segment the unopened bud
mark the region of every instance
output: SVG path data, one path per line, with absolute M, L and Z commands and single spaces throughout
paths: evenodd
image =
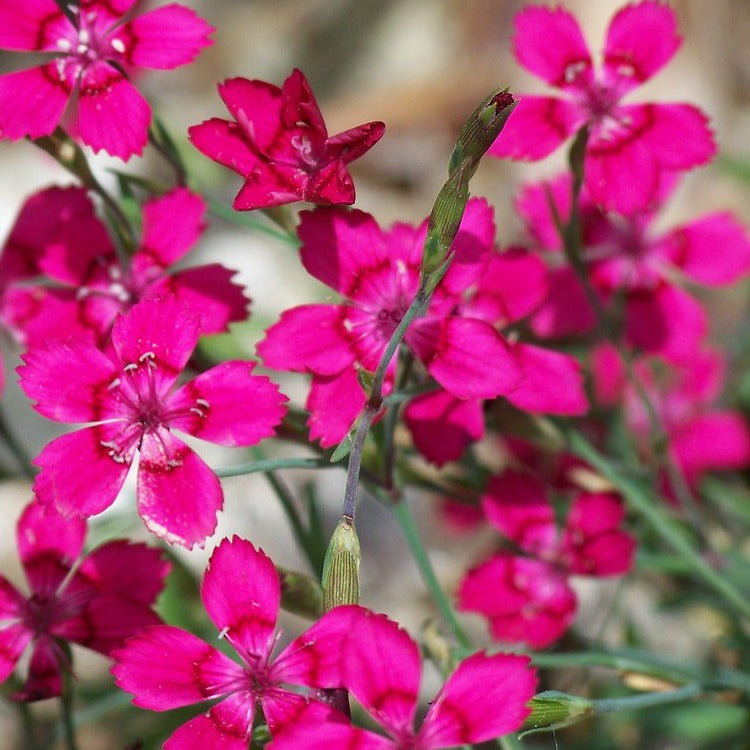
M 324 610 L 328 611 L 336 606 L 344 604 L 357 604 L 359 599 L 359 569 L 361 558 L 360 546 L 353 519 L 348 516 L 343 516 L 333 533 L 324 560 L 322 580 Z
M 323 598 L 323 592 L 320 584 L 308 575 L 284 569 L 277 566 L 281 587 L 281 607 L 287 611 L 313 619 L 317 619 L 324 613 Z
M 553 691 L 545 691 L 534 696 L 528 704 L 531 712 L 524 722 L 524 731 L 519 737 L 538 732 L 553 731 L 571 725 L 591 717 L 594 712 L 594 704 L 591 700 L 578 696 L 552 690 Z
M 438 271 L 445 263 L 462 218 L 469 195 L 468 185 L 478 166 L 481 159 L 497 137 L 515 106 L 515 100 L 507 90 L 496 90 L 483 100 L 463 125 L 449 161 L 448 170 L 448 179 L 439 193 L 428 221 L 428 229 L 421 264 L 421 273 L 424 285 L 428 282 L 430 275 Z

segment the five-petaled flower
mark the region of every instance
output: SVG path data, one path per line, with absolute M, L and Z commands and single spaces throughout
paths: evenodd
M 172 749 L 202 746 L 234 750 L 246 750 L 258 703 L 272 732 L 297 718 L 307 704 L 307 697 L 298 691 L 289 690 L 289 685 L 335 687 L 339 681 L 340 644 L 349 622 L 332 610 L 272 659 L 272 652 L 281 634 L 275 631 L 281 597 L 279 577 L 270 558 L 243 538 L 222 541 L 213 552 L 202 583 L 201 596 L 208 615 L 242 660 L 240 664 L 201 639 L 177 627 L 161 625 L 146 629 L 131 639 L 114 655 L 115 663 L 111 670 L 119 687 L 134 694 L 134 705 L 154 710 L 162 711 L 220 698 L 209 710 L 178 728 L 163 747 Z
M 567 95 L 564 98 L 524 94 L 489 153 L 496 156 L 535 160 L 545 157 L 585 125 L 590 128 L 585 156 L 585 180 L 593 200 L 608 209 L 627 213 L 646 208 L 655 197 L 661 172 L 688 169 L 707 162 L 717 151 L 703 113 L 692 105 L 681 103 L 622 104 L 620 99 L 656 74 L 672 57 L 680 45 L 673 9 L 659 1 L 649 0 L 621 8 L 613 18 L 607 32 L 602 69 L 597 72 L 577 20 L 567 9 L 528 5 L 515 18 L 514 52 L 521 65 Z
M 244 176 L 245 182 L 234 200 L 233 207 L 237 210 L 248 210 L 302 201 L 323 205 L 354 203 L 355 189 L 346 164 L 366 153 L 384 133 L 384 123 L 375 121 L 355 127 L 330 137 L 317 104 L 304 74 L 295 68 L 281 88 L 264 81 L 239 78 L 230 79 L 219 85 L 219 93 L 235 121 L 212 118 L 189 128 L 189 138 L 204 155 Z
M 199 334 L 199 320 L 172 296 L 143 300 L 117 319 L 112 330 L 110 354 L 106 354 L 84 341 L 58 341 L 33 349 L 24 356 L 26 365 L 19 368 L 22 389 L 37 402 L 36 411 L 56 421 L 94 422 L 89 426 L 51 441 L 34 462 L 42 468 L 33 485 L 40 502 L 57 508 L 64 516 L 89 516 L 102 512 L 114 501 L 138 453 L 137 494 L 139 512 L 149 530 L 171 542 L 191 547 L 202 543 L 213 530 L 224 498 L 217 477 L 192 449 L 171 433 L 173 429 L 222 445 L 251 445 L 272 434 L 283 415 L 285 398 L 268 378 L 252 374 L 254 362 L 226 360 L 172 391 L 176 382 L 196 346 Z
M 350 725 L 340 717 L 322 723 L 317 710 L 310 721 L 304 712 L 297 721 L 281 728 L 268 746 L 269 750 L 316 750 L 321 747 L 367 750 L 435 750 L 483 742 L 519 729 L 529 710 L 526 705 L 533 695 L 536 681 L 527 656 L 498 653 L 491 656 L 478 652 L 460 662 L 433 700 L 419 728 L 415 728 L 421 677 L 420 648 L 396 622 L 357 605 L 336 607 L 328 614 L 349 625 L 342 633 L 338 649 L 341 655 L 337 670 L 340 682 L 387 733 L 387 737 Z
M 66 13 L 56 0 L 35 0 L 31 2 L 0 0 L 0 47 L 13 50 L 55 53 L 53 59 L 37 67 L 0 76 L 0 137 L 14 140 L 26 136 L 35 138 L 51 134 L 60 122 L 69 100 L 74 102 L 66 129 L 96 151 L 103 150 L 124 160 L 143 151 L 151 118 L 151 107 L 128 79 L 126 71 L 137 68 L 171 69 L 191 62 L 210 41 L 207 36 L 214 30 L 190 9 L 175 3 L 156 9 L 123 23 L 122 18 L 136 4 L 136 0 L 82 0 L 70 4 Z
M 65 519 L 35 502 L 25 508 L 17 524 L 18 549 L 31 594 L 25 597 L 4 577 L 0 575 L 0 683 L 7 678 L 28 646 L 32 648 L 27 678 L 23 686 L 13 697 L 23 701 L 39 700 L 59 695 L 62 688 L 62 674 L 71 671 L 69 643 L 76 643 L 106 655 L 144 627 L 155 625 L 161 621 L 151 608 L 162 587 L 170 567 L 157 550 L 123 540 L 110 541 L 82 557 L 86 526 L 82 519 Z

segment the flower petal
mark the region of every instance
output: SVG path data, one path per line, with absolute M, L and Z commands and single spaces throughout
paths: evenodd
M 129 471 L 132 455 L 114 458 L 108 445 L 111 441 L 112 433 L 106 424 L 78 430 L 60 437 L 49 443 L 33 462 L 42 469 L 34 480 L 34 491 L 39 501 L 49 507 L 54 508 L 65 517 L 77 516 L 88 517 L 102 512 L 115 500 Z
M 64 518 L 51 508 L 46 508 L 38 503 L 30 503 L 24 510 L 17 523 L 17 536 L 19 556 L 25 567 L 39 557 L 52 556 L 64 566 L 70 568 L 82 552 L 86 531 L 86 522 L 78 518 Z M 40 590 L 33 580 L 28 580 L 33 591 Z
M 151 109 L 148 103 L 135 87 L 117 70 L 106 62 L 97 62 L 84 69 L 79 90 L 77 120 L 71 124 L 72 133 L 96 152 L 103 150 L 126 161 L 133 155 L 141 155 L 148 138 L 147 133 L 151 118 Z
M 308 421 L 311 442 L 319 439 L 321 447 L 328 448 L 341 442 L 365 406 L 366 396 L 357 376 L 357 370 L 353 367 L 348 367 L 336 376 L 313 376 L 306 406 L 310 415 Z
M 296 307 L 283 312 L 279 321 L 268 329 L 264 339 L 257 344 L 257 351 L 266 366 L 277 369 L 301 372 L 309 371 L 321 375 L 335 375 L 354 363 L 354 355 L 343 327 L 342 310 L 338 305 L 316 304 Z
M 148 356 L 159 371 L 175 379 L 177 375 L 184 367 L 195 349 L 199 334 L 199 319 L 173 297 L 168 296 L 154 299 L 146 299 L 133 306 L 125 315 L 118 317 L 112 329 L 112 344 L 123 365 L 142 362 L 144 354 Z
M 113 44 L 118 39 L 125 48 L 124 59 L 131 65 L 160 69 L 172 69 L 191 62 L 196 58 L 202 49 L 213 42 L 207 37 L 215 30 L 191 9 L 178 4 L 173 3 L 148 12 L 117 28 L 111 37 Z
M 567 415 L 581 415 L 587 412 L 589 406 L 584 387 L 584 379 L 580 364 L 573 356 L 553 350 L 519 342 L 512 347 L 521 365 L 523 377 L 518 387 L 506 395 L 507 399 L 518 408 L 533 413 Z
M 274 644 L 274 634 L 280 603 L 280 584 L 278 575 L 271 559 L 261 550 L 256 548 L 248 541 L 235 536 L 230 540 L 225 538 L 214 550 L 205 573 L 201 589 L 201 596 L 206 610 L 217 629 L 241 655 L 265 662 Z
M 410 401 L 404 411 L 404 419 L 411 433 L 415 445 L 425 458 L 440 467 L 447 462 L 459 459 L 465 449 L 474 441 L 480 439 L 484 432 L 484 419 L 481 399 L 458 399 L 447 391 L 441 389 L 434 392 L 418 396 Z
M 607 34 L 604 52 L 603 69 L 605 78 L 610 86 L 617 86 L 617 90 L 623 94 L 655 75 L 675 54 L 681 43 L 681 38 L 677 32 L 675 15 L 673 9 L 659 2 L 648 0 L 621 8 L 612 19 Z
M 59 32 L 66 27 L 70 30 L 70 23 L 64 16 L 55 0 L 26 0 L 22 4 L 9 0 L 1 0 L 0 5 L 0 48 L 19 51 L 50 50 L 60 50 L 56 43 L 59 36 Z
M 1 627 L 0 632 L 0 683 L 4 682 L 13 672 L 18 661 L 26 648 L 34 636 L 34 631 L 22 623 L 18 623 Z M 2 603 L 7 597 L 4 589 L 10 585 L 4 579 L 0 577 L 0 614 L 4 616 L 8 613 Z
M 206 538 L 216 529 L 217 513 L 223 506 L 223 494 L 219 481 L 214 473 L 195 452 L 165 429 L 160 429 L 158 433 L 146 433 L 141 442 L 137 484 L 138 511 L 148 530 L 172 544 L 179 544 L 190 549 L 196 544 L 203 546 Z
M 221 696 L 228 690 L 228 685 L 236 684 L 243 676 L 242 667 L 212 646 L 190 633 L 169 625 L 157 625 L 148 628 L 126 642 L 124 646 L 111 654 L 115 662 L 111 669 L 116 683 L 121 689 L 134 695 L 133 705 L 158 711 L 168 710 Z
M 519 729 L 530 710 L 526 705 L 536 690 L 536 671 L 529 667 L 530 657 L 505 654 L 488 655 L 479 652 L 462 661 L 449 677 L 430 706 L 419 733 L 419 741 L 426 747 L 442 748 L 482 742 Z
M 245 135 L 237 124 L 220 118 L 212 118 L 201 123 L 188 128 L 188 137 L 192 144 L 202 153 L 216 162 L 233 170 L 244 176 L 250 174 L 260 163 L 259 157 L 250 146 Z
M 559 98 L 526 95 L 519 97 L 518 103 L 497 139 L 487 153 L 500 158 L 508 157 L 518 160 L 539 160 L 550 154 L 586 122 L 586 113 L 576 104 Z
M 282 129 L 281 121 L 283 102 L 282 92 L 280 88 L 268 82 L 237 77 L 229 79 L 218 85 L 219 94 L 231 115 L 237 122 L 247 142 L 257 155 L 267 155 Z
M 250 446 L 274 434 L 274 429 L 281 421 L 285 412 L 284 403 L 287 399 L 268 377 L 251 374 L 256 363 L 241 361 L 226 361 L 204 372 L 184 385 L 168 399 L 167 408 L 187 415 L 170 420 L 170 426 L 205 440 L 227 446 Z
M 425 363 L 430 374 L 448 391 L 459 398 L 491 398 L 511 392 L 518 384 L 521 377 L 521 370 L 516 358 L 501 335 L 487 321 L 451 316 L 440 320 L 419 322 L 407 336 L 407 343 Z
M 110 392 L 108 388 L 115 378 L 117 370 L 111 361 L 92 345 L 71 340 L 65 343 L 53 342 L 47 346 L 30 349 L 23 357 L 26 364 L 18 368 L 21 386 L 27 397 L 37 402 L 34 408 L 40 413 L 53 420 L 68 422 L 81 422 L 94 421 L 103 417 L 108 410 Z
M 14 140 L 27 136 L 31 138 L 38 138 L 52 133 L 59 123 L 69 97 L 72 87 L 65 72 L 59 71 L 54 62 L 45 65 L 26 70 L 0 75 L 0 138 Z

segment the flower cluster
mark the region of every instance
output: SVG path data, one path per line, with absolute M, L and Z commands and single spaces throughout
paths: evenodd
M 636 1 L 617 12 L 608 26 L 601 64 L 596 65 L 576 18 L 564 8 L 528 4 L 515 16 L 514 50 L 518 63 L 561 93 L 557 96 L 492 93 L 467 120 L 449 160 L 448 178 L 428 219 L 385 226 L 357 207 L 350 165 L 380 141 L 385 125 L 375 120 L 330 136 L 305 74 L 295 68 L 281 85 L 237 76 L 218 85 L 231 119 L 211 118 L 188 128 L 187 139 L 197 151 L 244 178 L 232 208 L 266 213 L 298 248 L 301 266 L 325 287 L 326 300 L 287 308 L 258 336 L 257 359 L 223 358 L 200 340 L 248 320 L 249 297 L 232 269 L 216 263 L 185 266 L 217 207 L 195 192 L 190 166 L 131 81 L 141 68 L 171 69 L 193 61 L 215 31 L 193 11 L 175 2 L 138 15 L 136 0 L 35 1 L 0 0 L 0 47 L 48 55 L 38 67 L 0 75 L 0 139 L 33 139 L 79 180 L 73 185 L 48 187 L 26 199 L 0 252 L 0 332 L 22 352 L 17 384 L 38 414 L 73 428 L 50 440 L 31 462 L 1 417 L 0 442 L 27 470 L 34 497 L 17 522 L 18 551 L 30 594 L 0 575 L 0 682 L 26 670 L 14 700 L 70 697 L 73 643 L 112 658 L 111 676 L 137 707 L 159 712 L 205 703 L 205 712 L 177 727 L 163 747 L 244 750 L 261 738 L 269 750 L 339 747 L 369 750 L 433 750 L 484 743 L 545 721 L 554 729 L 572 718 L 535 710 L 536 673 L 528 656 L 473 645 L 459 622 L 463 612 L 480 613 L 503 648 L 540 650 L 559 643 L 577 616 L 576 578 L 633 575 L 644 518 L 702 578 L 744 614 L 750 612 L 731 566 L 713 565 L 715 535 L 693 519 L 707 473 L 750 466 L 750 430 L 740 410 L 718 403 L 731 361 L 709 338 L 709 311 L 692 286 L 723 287 L 750 273 L 750 234 L 735 216 L 722 210 L 662 230 L 657 218 L 686 171 L 708 162 L 717 151 L 704 112 L 688 103 L 626 103 L 625 98 L 668 64 L 681 43 L 673 10 L 659 0 Z M 360 554 L 354 519 L 360 483 L 397 515 L 421 572 L 453 636 L 424 631 L 419 643 L 395 621 L 360 604 Z M 212 540 L 225 499 L 220 474 L 201 458 L 199 440 L 240 450 L 269 438 L 309 451 L 303 458 L 262 457 L 232 472 L 267 472 L 317 580 L 281 569 L 254 543 L 236 535 Z M 112 507 L 132 476 L 138 514 L 157 544 L 213 549 L 199 590 L 204 609 L 226 647 L 203 640 L 187 615 L 179 628 L 153 609 L 171 567 L 156 548 L 122 539 L 84 551 L 88 520 Z M 463 529 L 492 535 L 490 553 L 475 553 L 450 595 L 441 589 L 407 508 L 415 489 L 440 495 L 444 514 Z M 483 154 L 538 161 L 571 138 L 568 172 L 522 186 L 513 205 L 526 236 L 513 239 L 486 197 L 470 196 L 469 183 Z M 276 471 L 303 466 L 338 465 L 349 451 L 342 519 L 326 551 L 320 502 L 311 490 L 304 515 Z M 96 175 L 79 143 L 124 159 L 141 154 L 149 139 L 174 170 L 176 185 L 119 173 L 120 200 Z M 315 622 L 280 648 L 279 614 L 284 600 Z M 272 371 L 300 373 L 309 386 L 303 406 L 281 392 Z M 443 678 L 425 712 L 420 707 L 423 651 Z M 712 690 L 729 670 L 710 670 Z M 293 216 L 280 206 L 311 203 Z M 682 526 L 693 522 L 695 546 Z M 349 697 L 363 710 L 351 717 Z

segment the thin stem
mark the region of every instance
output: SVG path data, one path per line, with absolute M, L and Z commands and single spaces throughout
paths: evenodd
M 77 750 L 77 747 L 73 717 L 72 682 L 69 675 L 64 676 L 64 683 L 62 693 L 60 697 L 61 721 L 62 728 L 66 750 Z
M 259 220 L 254 216 L 238 212 L 228 206 L 214 200 L 209 200 L 208 203 L 210 214 L 234 224 L 255 230 L 270 236 L 292 246 L 297 247 L 299 244 L 296 234 L 282 231 Z
M 451 629 L 455 639 L 459 646 L 467 650 L 472 648 L 471 642 L 459 623 L 453 608 L 438 580 L 428 554 L 417 530 L 406 500 L 402 498 L 398 501 L 390 503 L 423 580 L 434 600 L 443 617 Z
M 682 557 L 685 563 L 690 565 L 694 573 L 732 605 L 736 611 L 744 617 L 750 619 L 750 600 L 725 577 L 708 563 L 687 539 L 681 529 L 664 511 L 662 502 L 659 498 L 647 493 L 635 482 L 620 472 L 579 433 L 569 428 L 566 432 L 571 449 L 595 468 L 618 489 L 629 505 L 648 521 L 659 536 Z
M 213 470 L 217 477 L 223 478 L 247 475 L 259 472 L 267 472 L 280 469 L 307 468 L 343 468 L 343 464 L 332 463 L 326 458 L 302 457 L 289 458 L 263 459 L 234 466 L 221 468 Z
M 680 702 L 697 697 L 706 691 L 699 683 L 692 683 L 673 690 L 652 692 L 619 698 L 601 699 L 592 701 L 595 713 L 613 713 L 623 711 L 633 710 Z

